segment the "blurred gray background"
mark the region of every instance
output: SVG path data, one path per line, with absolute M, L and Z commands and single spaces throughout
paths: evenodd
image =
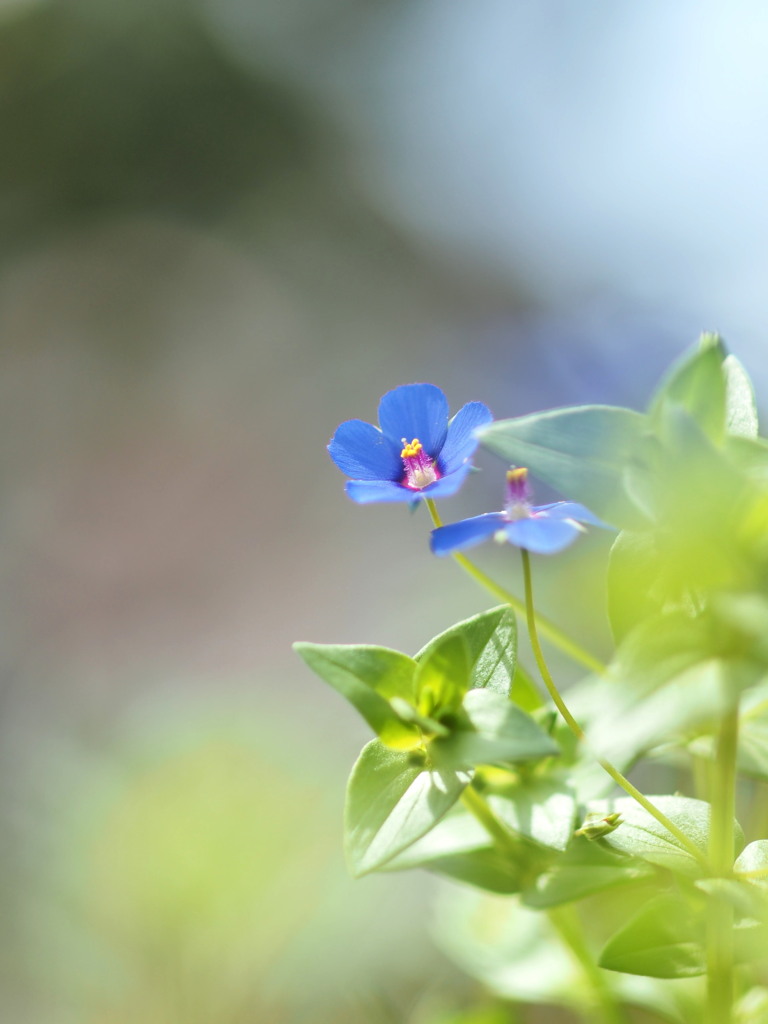
M 398 384 L 427 379 L 445 389 L 453 408 L 482 399 L 499 418 L 583 400 L 642 406 L 661 370 L 704 329 L 719 329 L 759 382 L 766 383 L 768 11 L 758 0 L 616 3 L 601 0 L 31 0 L 0 0 L 0 474 L 0 556 L 4 568 L 0 777 L 0 1006 L 13 1023 L 448 1022 L 478 995 L 434 949 L 429 934 L 429 881 L 416 875 L 347 881 L 340 851 L 344 779 L 367 730 L 290 653 L 291 640 L 373 642 L 415 651 L 437 630 L 494 603 L 426 550 L 427 517 L 395 506 L 354 507 L 324 449 L 339 421 L 375 418 L 379 395 Z M 546 610 L 606 654 L 601 585 L 587 570 L 609 541 L 592 537 L 557 565 L 541 565 L 539 588 Z M 503 464 L 481 455 L 482 474 L 442 507 L 448 520 L 496 508 L 501 498 Z M 488 551 L 479 559 L 513 588 L 519 583 L 512 553 Z

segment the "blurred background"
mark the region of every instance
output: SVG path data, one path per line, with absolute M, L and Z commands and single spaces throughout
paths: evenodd
M 324 448 L 340 420 L 374 419 L 379 395 L 398 384 L 427 379 L 445 389 L 453 408 L 482 399 L 499 418 L 584 400 L 642 407 L 660 371 L 704 329 L 720 329 L 759 384 L 766 381 L 768 10 L 757 0 L 614 3 L 609 0 L 155 0 L 0 0 L 0 556 L 4 572 L 0 767 L 0 1010 L 12 1024 L 353 1024 L 492 1024 L 512 1020 L 436 948 L 428 878 L 394 875 L 349 882 L 341 857 L 343 785 L 367 729 L 291 655 L 291 640 L 373 642 L 413 652 L 437 631 L 494 603 L 426 551 L 427 517 L 393 506 L 353 507 Z M 608 643 L 593 566 L 610 541 L 591 536 L 553 573 L 540 565 L 539 588 L 546 610 L 604 654 Z M 499 505 L 503 465 L 481 455 L 483 474 L 443 507 L 448 520 Z M 511 587 L 519 584 L 510 552 L 480 556 Z

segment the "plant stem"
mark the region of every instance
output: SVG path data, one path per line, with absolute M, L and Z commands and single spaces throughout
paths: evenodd
M 626 1024 L 626 1018 L 585 940 L 583 927 L 574 907 L 565 905 L 548 911 L 548 917 L 580 967 L 593 996 L 593 1004 L 590 1009 L 589 1021 L 601 1021 L 605 1024 Z
M 517 849 L 513 836 L 509 831 L 498 819 L 482 795 L 471 784 L 464 789 L 461 799 L 465 806 L 482 825 L 498 845 L 504 849 Z
M 575 736 L 582 742 L 585 738 L 585 734 L 571 713 L 559 692 L 546 663 L 538 636 L 534 608 L 530 561 L 528 550 L 521 549 L 524 578 L 527 624 L 534 656 L 547 691 L 561 715 Z M 597 762 L 617 784 L 676 838 L 681 845 L 705 868 L 709 868 L 708 860 L 695 844 L 671 821 L 657 808 L 610 762 L 598 756 Z
M 712 871 L 716 877 L 729 878 L 733 874 L 736 767 L 739 722 L 738 705 L 723 717 L 717 739 L 711 793 L 711 814 L 709 848 Z M 731 1024 L 734 995 L 733 906 L 720 893 L 713 893 L 709 901 L 707 929 L 707 1024 Z
M 537 614 L 536 618 L 541 634 L 555 646 L 578 663 L 595 673 L 602 674 L 606 669 L 605 664 L 588 652 L 545 616 Z M 452 558 L 471 578 L 495 597 L 507 604 L 519 614 L 525 614 L 525 603 L 498 584 L 462 553 L 453 553 Z M 439 527 L 443 524 L 433 499 L 426 499 L 426 503 L 435 527 Z

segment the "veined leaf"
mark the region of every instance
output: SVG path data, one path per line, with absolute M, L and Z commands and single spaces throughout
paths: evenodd
M 517 632 L 515 616 L 510 608 L 505 605 L 490 610 L 458 623 L 429 642 L 416 656 L 415 661 L 420 662 L 427 658 L 437 645 L 450 637 L 461 636 L 466 646 L 470 667 L 468 688 L 485 688 L 505 695 L 509 694 L 516 666 Z
M 414 683 L 417 709 L 421 715 L 436 716 L 443 713 L 457 710 L 467 689 L 469 673 L 469 658 L 465 641 L 460 632 L 442 638 L 430 647 L 429 651 L 417 662 Z
M 345 850 L 352 875 L 360 876 L 379 868 L 434 827 L 455 803 L 470 780 L 471 773 L 446 770 L 427 769 L 418 754 L 392 750 L 373 739 L 363 750 L 350 776 L 345 807 Z

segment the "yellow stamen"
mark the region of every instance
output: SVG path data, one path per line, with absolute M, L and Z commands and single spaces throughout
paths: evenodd
M 524 481 L 527 478 L 528 472 L 527 468 L 520 467 L 522 468 L 515 468 L 508 470 L 506 475 L 507 481 L 511 483 Z
M 417 456 L 422 450 L 422 445 L 418 439 L 414 439 L 409 443 L 405 443 L 401 453 L 401 458 L 405 459 Z

